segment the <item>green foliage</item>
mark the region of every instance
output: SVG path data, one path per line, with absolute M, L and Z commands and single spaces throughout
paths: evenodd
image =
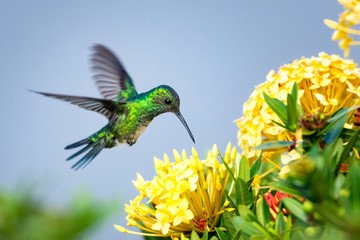
M 77 201 L 71 204 L 65 209 L 52 209 L 45 207 L 39 199 L 37 199 L 31 191 L 8 191 L 2 190 L 0 193 L 0 239 L 5 240 L 48 240 L 79 239 L 92 229 L 97 226 L 116 209 L 114 204 L 100 204 L 95 202 L 86 194 L 81 194 L 77 197 Z
M 260 155 L 258 158 L 253 164 L 250 170 L 250 179 L 253 179 L 256 174 L 256 172 L 257 174 L 259 170 L 261 165 L 262 155 L 262 151 Z
M 272 110 L 276 113 L 279 118 L 283 123 L 283 124 L 274 121 L 274 123 L 278 124 L 286 129 L 291 132 L 295 132 L 298 128 L 299 124 L 299 119 L 300 117 L 303 113 L 302 107 L 297 103 L 298 93 L 298 89 L 297 84 L 295 81 L 291 94 L 287 94 L 287 104 L 289 105 L 286 105 L 281 101 L 275 98 L 273 98 L 269 97 L 266 93 L 263 93 L 266 102 Z
M 255 239 L 282 239 L 286 240 L 301 239 L 357 239 L 360 233 L 360 161 L 356 156 L 355 151 L 360 150 L 360 129 L 345 129 L 344 126 L 351 114 L 357 107 L 340 109 L 330 117 L 318 112 L 313 115 L 305 115 L 297 100 L 298 94 L 296 82 L 291 93 L 287 95 L 287 104 L 264 94 L 265 101 L 280 119 L 282 123 L 274 122 L 295 134 L 299 129 L 303 133 L 302 142 L 296 141 L 276 141 L 266 142 L 253 149 L 267 151 L 265 150 L 280 148 L 294 148 L 302 154 L 300 158 L 289 163 L 290 171 L 286 179 L 278 179 L 278 171 L 273 165 L 279 163 L 279 158 L 272 159 L 273 164 L 262 160 L 262 153 L 250 168 L 245 156 L 237 156 L 234 166 L 230 168 L 228 164 L 224 163 L 231 175 L 232 192 L 227 188 L 224 199 L 230 202 L 229 207 L 233 208 L 233 211 L 226 211 L 222 214 L 220 223 L 215 232 L 206 233 L 206 239 L 214 240 Z M 261 188 L 253 188 L 255 179 Z M 264 174 L 260 181 L 256 177 Z M 194 240 L 199 238 L 190 238 Z
M 302 204 L 298 201 L 294 199 L 290 198 L 283 198 L 282 201 L 287 209 L 291 211 L 291 213 L 299 219 L 300 219 L 304 222 L 307 222 L 307 216 L 305 212 Z
M 288 147 L 294 144 L 293 143 L 292 141 L 267 141 L 269 142 L 265 142 L 253 148 L 253 150 L 257 150 L 274 149 L 279 148 Z

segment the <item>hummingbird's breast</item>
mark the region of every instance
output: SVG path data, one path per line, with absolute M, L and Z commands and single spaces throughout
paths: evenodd
M 134 144 L 142 133 L 143 133 L 155 116 L 150 111 L 149 113 L 148 104 L 144 101 L 135 101 L 127 103 L 127 113 L 123 113 L 119 115 L 118 119 L 114 125 L 114 134 L 116 138 L 119 143 L 126 143 L 130 145 Z
M 147 123 L 139 126 L 135 132 L 130 136 L 130 140 L 131 139 L 133 143 L 135 143 L 139 137 L 146 129 L 150 123 L 150 122 Z

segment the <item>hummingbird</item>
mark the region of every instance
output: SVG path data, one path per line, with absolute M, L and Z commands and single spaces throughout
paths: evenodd
M 108 119 L 108 123 L 98 131 L 86 138 L 69 145 L 64 149 L 72 149 L 84 146 L 83 148 L 67 158 L 67 161 L 72 159 L 86 152 L 86 154 L 71 167 L 76 170 L 86 167 L 104 148 L 111 148 L 121 144 L 127 144 L 132 147 L 154 118 L 163 113 L 170 112 L 174 113 L 184 125 L 192 140 L 195 144 L 195 140 L 183 116 L 180 112 L 180 98 L 174 89 L 166 85 L 161 85 L 150 90 L 139 94 L 136 90 L 132 79 L 129 75 L 120 61 L 110 49 L 100 44 L 93 45 L 93 53 L 91 56 L 91 67 L 94 72 L 93 78 L 99 91 L 103 98 L 97 98 L 56 94 L 44 92 L 32 91 L 38 94 L 69 102 L 84 109 L 97 112 L 103 115 Z

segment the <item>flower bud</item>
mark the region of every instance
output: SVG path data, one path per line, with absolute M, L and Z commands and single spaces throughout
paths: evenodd
M 235 145 L 232 149 L 230 156 L 230 160 L 232 163 L 235 159 L 237 154 L 237 151 Z
M 212 152 L 211 152 L 213 157 L 217 157 L 218 153 L 218 149 L 215 143 L 212 148 Z
M 192 154 L 195 159 L 198 159 L 198 154 L 194 147 L 192 147 Z
M 127 230 L 123 227 L 118 225 L 114 225 L 115 228 L 119 231 L 125 233 Z
M 164 162 L 166 166 L 170 165 L 170 160 L 167 154 L 165 152 L 164 155 Z
M 225 153 L 225 157 L 226 155 L 229 156 L 230 156 L 231 150 L 231 143 L 230 141 L 227 145 Z
M 188 159 L 186 153 L 185 149 L 183 149 L 182 152 L 182 159 L 184 160 Z
M 180 162 L 181 161 L 181 157 L 179 153 L 174 149 L 173 150 L 174 157 L 176 161 L 176 162 Z

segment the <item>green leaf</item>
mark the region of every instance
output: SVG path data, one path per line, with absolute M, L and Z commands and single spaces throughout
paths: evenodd
M 360 106 L 356 106 L 358 107 L 353 107 L 349 109 L 346 107 L 340 109 L 335 112 L 328 121 L 330 123 L 334 122 L 338 120 L 349 113 L 350 112 L 355 109 L 359 107 L 360 107 Z
M 323 155 L 325 159 L 330 159 L 332 160 L 328 162 L 323 160 L 323 165 L 331 171 L 330 175 L 333 175 L 334 172 L 335 174 L 336 166 L 339 164 L 340 160 L 345 148 L 343 139 L 338 138 L 338 139 L 331 144 L 327 146 L 324 150 L 324 155 Z M 317 152 L 315 153 L 316 155 L 314 156 L 319 155 Z
M 347 115 L 343 115 L 342 117 L 337 120 L 336 121 L 326 132 L 326 134 L 324 138 L 324 142 L 327 144 L 329 144 L 331 143 L 338 138 L 343 128 L 345 123 L 346 123 Z
M 202 239 L 200 240 L 208 240 L 208 231 L 206 227 L 205 230 L 203 233 Z
M 241 205 L 239 207 L 238 205 L 239 212 L 242 219 L 248 222 L 258 222 L 257 218 L 256 217 L 253 212 L 246 207 L 247 206 Z M 236 223 L 234 217 L 234 224 Z M 240 219 L 235 219 L 238 220 Z M 236 225 L 235 226 L 236 228 Z
M 210 240 L 219 240 L 216 236 L 212 236 Z
M 275 229 L 277 232 L 282 234 L 285 231 L 286 225 L 284 218 L 284 214 L 281 212 L 276 216 L 275 223 Z
M 262 236 L 254 235 L 256 236 L 252 236 L 251 235 L 250 240 L 266 240 L 268 239 Z
M 285 104 L 279 100 L 274 98 L 269 97 L 266 93 L 263 93 L 264 99 L 268 105 L 277 115 L 282 122 L 286 125 L 287 121 L 287 109 Z
M 356 106 L 349 108 L 351 109 L 345 108 L 343 108 L 339 110 L 327 121 L 328 123 L 321 131 L 320 130 L 316 136 L 320 136 L 321 135 L 327 131 L 338 121 L 342 118 L 342 117 L 347 116 L 348 113 L 360 107 L 360 105 L 356 105 Z
M 300 117 L 304 115 L 304 111 L 301 105 L 299 104 L 298 103 L 298 84 L 295 82 L 292 89 L 291 95 L 294 100 L 296 105 L 297 115 L 298 120 L 300 120 Z
M 280 179 L 277 180 L 279 181 L 269 182 L 267 185 L 274 188 L 275 189 L 298 197 L 302 197 L 309 198 L 310 196 L 310 192 L 308 188 L 300 186 L 298 186 L 290 182 Z
M 215 228 L 216 231 L 218 236 L 220 239 L 221 240 L 230 240 L 230 239 L 221 229 L 217 228 Z
M 249 162 L 245 155 L 242 155 L 240 162 L 238 176 L 246 182 L 248 182 L 250 179 L 250 171 Z
M 224 220 L 224 225 L 227 229 L 230 234 L 233 235 L 235 234 L 237 230 L 236 229 L 233 222 L 233 214 L 229 213 L 231 212 L 226 211 L 225 210 L 223 214 Z
M 352 129 L 348 129 L 344 128 L 341 134 L 342 137 L 347 139 L 349 138 L 354 134 L 355 130 Z
M 244 219 L 242 217 L 238 216 L 234 216 L 233 219 L 233 223 L 237 231 L 241 229 L 239 227 L 240 225 L 240 224 L 244 222 Z
M 240 230 L 236 232 L 237 233 L 233 235 L 232 240 L 239 240 L 241 236 L 242 231 Z
M 265 237 L 263 233 L 252 223 L 248 222 L 244 222 L 242 223 L 241 223 L 239 227 L 242 232 L 247 234 L 251 236 L 260 236 Z
M 288 118 L 287 127 L 293 132 L 295 132 L 297 128 L 299 119 L 298 120 L 298 116 L 296 104 L 296 100 L 293 99 L 291 95 L 288 94 L 287 97 L 287 120 Z
M 349 155 L 350 152 L 358 139 L 358 137 L 360 133 L 360 129 L 357 129 L 350 138 L 348 142 L 348 143 L 344 149 L 339 162 L 340 164 L 344 162 L 346 162 L 345 161 Z
M 230 176 L 234 182 L 236 179 L 233 172 L 228 165 L 224 160 L 220 154 L 223 163 L 225 166 L 230 175 Z M 238 159 L 239 154 L 237 154 L 236 157 L 235 162 L 237 158 Z
M 298 87 L 297 82 L 295 82 L 292 89 L 291 96 L 295 102 L 296 104 L 298 97 Z
M 340 137 L 349 141 L 351 140 L 348 140 L 352 137 L 355 131 L 356 130 L 348 129 L 343 128 L 342 132 L 341 133 Z M 353 147 L 360 150 L 360 138 L 357 138 Z
M 288 218 L 286 223 L 284 235 L 283 240 L 290 240 L 290 233 L 292 225 L 292 215 L 288 215 Z
M 280 123 L 274 120 L 272 120 L 272 122 L 281 127 L 290 131 L 291 131 L 291 129 L 287 127 L 287 126 Z
M 230 194 L 226 193 L 226 189 L 224 193 L 224 194 L 227 200 L 230 202 L 230 206 L 235 209 L 235 213 L 236 215 L 240 215 L 236 205 L 229 195 Z
M 291 198 L 286 197 L 281 200 L 284 204 L 287 209 L 291 211 L 291 213 L 299 219 L 303 221 L 303 222 L 307 222 L 307 215 L 304 210 L 302 204 L 296 200 L 292 198 Z
M 261 197 L 260 201 L 259 199 L 256 206 L 256 214 L 257 218 L 262 225 L 265 226 L 271 221 L 271 216 L 269 208 L 269 206 L 266 202 L 264 198 L 265 197 Z
M 271 149 L 287 147 L 293 145 L 293 142 L 291 141 L 267 141 L 269 142 L 265 142 L 253 148 L 252 149 L 252 150 L 256 150 Z
M 261 152 L 259 157 L 257 159 L 253 164 L 250 170 L 250 179 L 254 179 L 252 178 L 256 175 L 260 168 L 262 159 L 262 153 L 264 152 Z
M 235 188 L 236 204 L 237 206 L 242 205 L 246 205 L 250 203 L 251 199 L 251 198 L 247 185 L 243 179 L 239 178 L 237 178 L 235 182 Z
M 349 186 L 350 194 L 349 200 L 352 207 L 352 215 L 357 216 L 359 216 L 360 212 L 360 166 L 355 162 L 353 162 L 350 166 L 348 176 L 346 180 L 346 185 Z
M 189 239 L 194 240 L 201 240 L 197 233 L 195 233 L 197 232 L 193 230 L 191 233 L 191 238 Z
M 273 239 L 272 237 L 266 229 L 260 224 L 256 222 L 253 222 L 253 225 L 261 232 L 264 237 L 265 235 L 265 239 Z

